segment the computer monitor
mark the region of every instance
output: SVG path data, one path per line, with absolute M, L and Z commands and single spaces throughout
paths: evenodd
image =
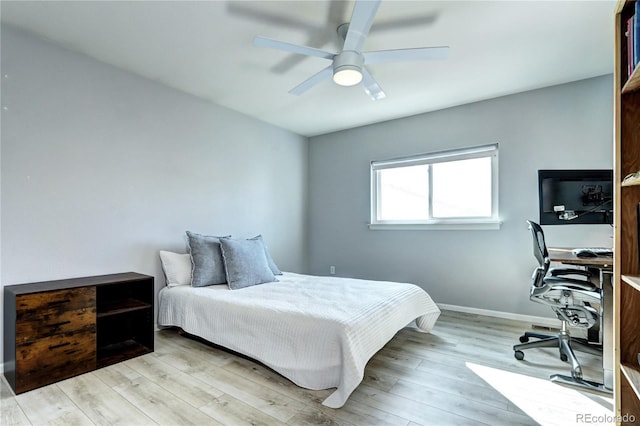
M 540 225 L 585 224 L 613 224 L 613 172 L 609 169 L 599 170 L 538 170 L 539 207 Z

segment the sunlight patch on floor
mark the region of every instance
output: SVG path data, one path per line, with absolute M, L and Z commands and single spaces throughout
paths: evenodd
M 613 409 L 613 397 L 580 391 L 553 383 L 549 380 L 536 378 L 508 371 L 467 362 L 467 367 L 504 396 L 533 420 L 544 426 L 591 425 L 608 425 L 615 424 Z

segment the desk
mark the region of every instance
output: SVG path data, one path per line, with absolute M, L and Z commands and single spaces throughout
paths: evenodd
M 584 267 L 599 278 L 593 282 L 602 289 L 602 328 L 603 364 L 603 383 L 605 388 L 613 391 L 614 362 L 613 355 L 614 342 L 613 327 L 613 284 L 612 279 L 613 257 L 600 256 L 588 258 L 581 258 L 573 254 L 572 248 L 548 248 L 549 256 L 550 260 L 552 261 Z
M 604 256 L 600 256 L 588 258 L 582 258 L 573 254 L 573 248 L 548 248 L 549 256 L 550 260 L 563 263 L 595 268 L 601 270 L 612 270 L 613 262 L 613 257 Z

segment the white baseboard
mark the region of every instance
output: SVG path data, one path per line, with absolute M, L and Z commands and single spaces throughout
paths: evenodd
M 560 328 L 561 324 L 559 320 L 554 318 L 533 316 L 499 311 L 488 310 L 476 308 L 438 303 L 439 307 L 444 310 L 449 310 L 459 312 L 482 315 L 487 316 L 505 319 L 521 321 L 527 322 L 536 325 L 555 328 Z

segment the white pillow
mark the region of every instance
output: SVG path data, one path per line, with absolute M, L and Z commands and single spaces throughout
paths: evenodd
M 159 252 L 166 283 L 166 285 L 170 287 L 174 286 L 187 285 L 191 285 L 192 267 L 190 254 L 181 254 L 162 250 Z

